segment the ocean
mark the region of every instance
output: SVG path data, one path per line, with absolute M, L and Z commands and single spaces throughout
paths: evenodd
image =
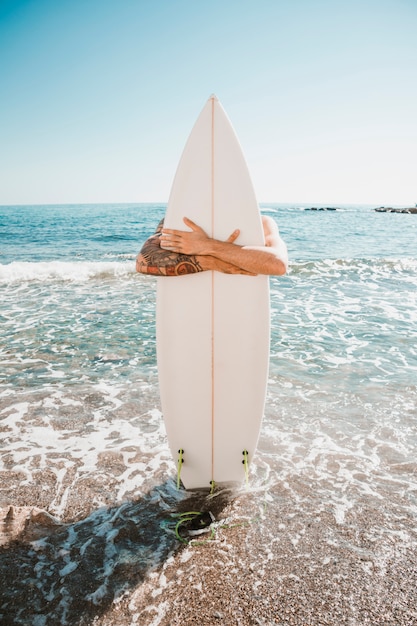
M 289 251 L 290 269 L 285 277 L 271 277 L 271 342 L 269 383 L 262 432 L 246 488 L 197 502 L 176 488 L 176 466 L 169 453 L 159 401 L 155 340 L 155 278 L 136 274 L 134 260 L 140 248 L 165 213 L 165 204 L 0 206 L 0 392 L 2 549 L 0 555 L 0 623 L 45 626 L 57 624 L 137 625 L 200 624 L 350 624 L 417 625 L 417 215 L 376 212 L 370 206 L 341 206 L 334 210 L 311 210 L 311 205 L 267 204 L 260 209 L 276 220 Z M 187 543 L 175 537 L 175 515 L 196 506 L 212 509 L 217 520 L 203 541 Z

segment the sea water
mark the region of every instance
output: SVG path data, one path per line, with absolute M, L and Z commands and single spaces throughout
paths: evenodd
M 145 239 L 152 233 L 167 207 L 163 204 L 0 206 L 0 403 L 2 506 L 39 506 L 57 519 L 83 519 L 89 512 L 131 501 L 155 490 L 168 501 L 177 469 L 168 449 L 159 400 L 155 342 L 155 278 L 135 274 L 135 257 Z M 405 543 L 415 538 L 417 506 L 417 215 L 381 213 L 368 206 L 343 206 L 331 211 L 312 211 L 310 206 L 267 204 L 261 210 L 276 220 L 289 251 L 290 267 L 286 277 L 271 277 L 271 332 L 270 373 L 264 420 L 257 455 L 251 467 L 250 487 L 269 490 L 270 507 L 278 506 L 285 494 L 295 511 L 326 511 L 341 525 L 367 502 L 385 512 L 376 534 L 402 535 Z M 398 519 L 410 520 L 408 531 L 398 527 Z M 79 496 L 87 489 L 88 504 Z

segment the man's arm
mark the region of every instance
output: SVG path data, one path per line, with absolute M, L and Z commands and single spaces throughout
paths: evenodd
M 161 233 L 163 226 L 163 219 L 159 224 L 154 234 L 146 241 L 136 259 L 136 272 L 158 276 L 176 276 L 195 273 L 210 270 L 217 270 L 225 273 L 238 274 L 251 274 L 248 272 L 244 271 L 230 263 L 222 261 L 210 255 L 192 255 L 175 252 L 161 248 Z M 228 241 L 232 241 L 237 237 L 232 234 Z
M 165 250 L 160 247 L 160 235 L 152 235 L 145 243 L 136 259 L 136 271 L 140 273 L 162 276 L 173 276 L 194 273 L 204 271 L 199 263 L 196 256 L 192 255 L 179 254 Z
M 272 218 L 262 215 L 262 221 L 264 232 L 265 246 L 240 246 L 233 243 L 239 234 L 238 229 L 224 242 L 208 237 L 201 227 L 185 217 L 183 222 L 192 230 L 186 231 L 167 229 L 162 229 L 162 234 L 160 238 L 160 246 L 165 250 L 179 254 L 196 255 L 197 258 L 211 256 L 218 260 L 240 268 L 241 273 L 277 275 L 282 275 L 286 273 L 288 265 L 287 248 L 280 236 L 277 224 Z

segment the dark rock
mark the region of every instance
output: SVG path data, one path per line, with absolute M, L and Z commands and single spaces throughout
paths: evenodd
M 409 208 L 402 208 L 382 207 L 381 207 L 373 209 L 377 212 L 401 213 L 413 214 L 417 214 L 417 207 Z
M 321 208 L 314 207 L 310 207 L 312 208 L 307 208 L 304 210 L 309 211 L 335 211 L 339 210 L 338 208 L 334 207 L 319 207 Z

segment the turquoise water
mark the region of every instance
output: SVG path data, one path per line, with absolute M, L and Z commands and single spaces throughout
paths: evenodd
M 15 467 L 20 468 L 1 492 L 1 505 L 38 505 L 60 519 L 76 516 L 79 493 L 89 484 L 89 506 L 95 508 L 135 497 L 175 477 L 175 465 L 169 454 L 159 402 L 155 346 L 155 278 L 135 274 L 134 257 L 165 211 L 165 205 L 125 205 L 0 207 L 0 423 L 2 430 L 2 476 Z M 296 513 L 309 510 L 330 512 L 337 524 L 347 524 L 366 504 L 379 510 L 372 533 L 380 538 L 400 536 L 405 546 L 412 544 L 417 510 L 417 215 L 377 213 L 369 206 L 347 206 L 335 211 L 310 211 L 295 205 L 266 205 L 261 209 L 275 218 L 288 245 L 291 264 L 288 276 L 271 278 L 271 358 L 267 404 L 258 452 L 251 469 L 251 487 L 268 489 L 270 506 L 279 508 L 284 493 Z
M 370 409 L 366 425 L 384 420 L 392 429 L 406 427 L 416 407 L 417 359 L 417 216 L 376 213 L 369 207 L 345 207 L 339 211 L 316 212 L 293 206 L 269 205 L 262 210 L 276 218 L 290 253 L 291 267 L 287 277 L 271 279 L 271 379 L 267 415 L 285 423 L 280 404 L 284 398 L 287 413 L 290 402 L 289 428 L 295 419 L 306 427 L 318 402 L 324 415 L 331 411 L 342 432 L 363 423 L 364 404 Z M 143 240 L 149 236 L 166 209 L 164 205 L 78 205 L 70 206 L 0 207 L 0 274 L 2 335 L 0 340 L 1 398 L 8 404 L 10 391 L 24 395 L 30 405 L 38 389 L 76 392 L 93 384 L 126 386 L 126 392 L 139 384 L 151 382 L 153 386 L 148 409 L 158 407 L 154 316 L 156 279 L 136 275 L 133 262 Z M 416 440 L 412 435 L 403 459 L 411 458 Z M 277 426 L 276 440 L 280 439 L 281 426 Z
M 277 442 L 283 425 L 292 428 L 294 419 L 305 428 L 318 408 L 325 418 L 329 412 L 342 432 L 386 423 L 402 437 L 406 428 L 408 444 L 399 457 L 411 461 L 416 440 L 411 427 L 416 404 L 417 360 L 417 216 L 376 213 L 369 207 L 345 207 L 339 211 L 316 212 L 293 206 L 270 205 L 262 208 L 276 219 L 289 249 L 291 268 L 286 278 L 271 278 L 271 379 L 267 411 L 277 428 Z M 143 383 L 153 386 L 149 400 L 141 398 L 147 409 L 158 408 L 154 315 L 155 299 L 155 279 L 134 274 L 134 258 L 141 245 L 164 213 L 165 205 L 88 205 L 72 206 L 0 207 L 0 274 L 2 335 L 0 341 L 1 410 L 10 403 L 10 391 L 23 395 L 30 406 L 39 389 L 73 393 L 95 384 L 122 386 L 125 393 Z M 370 414 L 364 423 L 364 406 Z M 285 411 L 279 408 L 285 398 Z

